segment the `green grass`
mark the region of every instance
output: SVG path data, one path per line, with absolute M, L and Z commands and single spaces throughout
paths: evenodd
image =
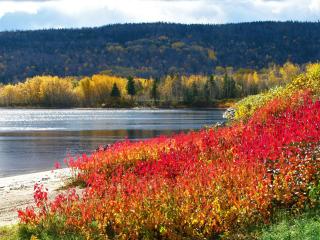
M 0 227 L 0 240 L 28 240 L 33 239 L 32 234 L 30 234 L 28 227 L 24 225 L 20 225 L 20 227 L 18 224 L 4 227 Z M 45 240 L 84 240 L 84 237 L 80 236 L 76 233 L 69 233 L 65 234 L 62 236 L 58 234 L 55 233 L 55 229 L 50 229 L 49 227 L 49 231 L 37 232 L 35 232 L 34 236 L 38 236 L 38 237 L 34 239 Z M 54 224 L 52 227 L 55 228 Z
M 0 240 L 15 240 L 19 239 L 18 234 L 18 227 L 17 225 L 13 225 L 13 226 L 4 227 L 0 227 Z
M 283 210 L 279 210 L 273 215 L 272 221 L 270 225 L 266 225 L 252 226 L 245 230 L 241 229 L 237 232 L 232 232 L 228 234 L 224 234 L 220 236 L 220 240 L 320 240 L 320 208 L 308 210 L 301 214 L 294 214 L 291 212 Z
M 279 212 L 275 218 L 270 226 L 264 226 L 257 228 L 252 232 L 238 235 L 238 234 L 221 239 L 247 239 L 270 240 L 320 240 L 320 209 L 315 210 L 310 210 L 298 216 L 294 216 L 287 212 Z M 14 225 L 12 226 L 4 227 L 0 227 L 0 240 L 7 240 L 30 239 L 24 233 L 23 228 L 19 230 L 19 225 Z M 73 239 L 71 240 L 81 239 L 79 236 L 71 234 L 64 236 L 57 236 L 53 238 L 48 237 L 43 233 L 40 239 Z
M 262 229 L 261 234 L 259 239 L 262 240 L 320 240 L 320 209 L 315 210 L 311 210 L 297 217 L 290 216 L 289 214 L 284 213 L 277 222 L 273 224 L 266 228 Z

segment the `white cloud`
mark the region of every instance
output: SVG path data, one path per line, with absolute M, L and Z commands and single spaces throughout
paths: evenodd
M 309 5 L 309 9 L 313 12 L 318 12 L 319 14 L 320 10 L 320 0 L 312 0 Z
M 69 16 L 78 17 L 82 17 L 93 12 L 99 11 L 99 13 L 103 15 L 95 16 L 103 18 L 105 14 L 100 9 L 107 9 L 106 13 L 110 13 L 112 11 L 120 13 L 130 22 L 152 22 L 156 21 L 185 22 L 206 22 L 219 21 L 219 7 L 214 4 L 211 4 L 206 1 L 200 1 L 180 0 L 182 1 L 154 0 L 92 0 L 88 1 L 64 0 L 62 5 L 62 1 L 50 2 L 45 4 L 47 8 L 50 8 Z M 210 11 L 211 16 L 207 13 Z M 114 22 L 118 21 L 114 18 Z M 201 14 L 202 12 L 206 14 Z
M 32 14 L 35 14 L 40 8 L 39 3 L 33 2 L 16 2 L 10 1 L 12 2 L 6 1 L 0 1 L 0 17 L 1 17 L 5 14 L 9 13 L 20 12 L 20 11 Z
M 96 26 L 114 23 L 137 22 L 152 22 L 159 21 L 189 23 L 219 23 L 270 20 L 291 20 L 312 21 L 320 19 L 320 0 L 27 0 L 5 1 L 0 1 L 0 30 L 7 29 L 27 29 L 57 27 L 69 27 Z

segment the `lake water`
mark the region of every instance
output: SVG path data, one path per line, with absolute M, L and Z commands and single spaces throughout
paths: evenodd
M 134 140 L 144 139 L 161 135 L 169 135 L 176 132 L 202 128 L 202 127 L 219 121 L 223 121 L 222 116 L 224 110 L 213 109 L 211 110 L 99 110 L 95 109 L 89 110 L 74 109 L 70 110 L 32 110 L 0 109 L 0 177 L 9 176 L 40 171 L 53 169 L 54 163 L 57 162 L 63 163 L 64 158 L 69 154 L 74 155 L 84 153 L 90 153 L 95 150 L 98 146 L 122 140 L 126 138 Z

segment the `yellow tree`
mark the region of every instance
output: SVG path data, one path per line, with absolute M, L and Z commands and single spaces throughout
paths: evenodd
M 91 100 L 92 96 L 93 88 L 91 81 L 92 80 L 88 77 L 86 77 L 80 80 L 77 88 L 76 91 L 78 99 L 79 99 L 83 106 L 91 106 L 92 102 Z
M 19 91 L 18 93 L 17 88 L 13 85 L 9 84 L 1 88 L 0 97 L 0 99 L 1 105 L 6 106 L 12 106 L 19 105 L 19 100 L 18 102 L 19 95 Z
M 68 107 L 73 105 L 75 100 L 73 91 L 73 87 L 72 80 L 69 78 L 63 78 L 47 76 L 43 76 L 45 77 L 41 77 L 40 94 L 41 101 L 44 106 L 57 107 Z
M 23 85 L 22 90 L 23 88 L 23 94 L 25 97 L 25 104 L 29 106 L 33 106 L 41 104 L 40 91 L 40 87 L 42 80 L 43 79 L 39 76 L 38 76 L 31 78 L 26 80 L 26 81 Z
M 290 62 L 286 62 L 280 69 L 279 71 L 283 82 L 286 83 L 291 82 L 295 77 L 299 75 L 301 71 L 299 66 Z

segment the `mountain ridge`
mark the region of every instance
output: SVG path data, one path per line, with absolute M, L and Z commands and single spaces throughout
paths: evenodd
M 224 24 L 191 24 L 159 23 L 145 23 L 115 24 L 92 28 L 70 29 L 55 29 L 22 31 L 0 32 L 0 82 L 5 83 L 22 81 L 27 78 L 38 75 L 81 76 L 104 72 L 122 76 L 132 75 L 144 77 L 161 77 L 168 74 L 213 74 L 216 66 L 228 66 L 236 68 L 246 68 L 261 69 L 272 63 L 281 64 L 289 60 L 295 63 L 302 64 L 318 61 L 320 57 L 320 22 L 276 22 L 268 21 L 266 22 L 234 23 Z

